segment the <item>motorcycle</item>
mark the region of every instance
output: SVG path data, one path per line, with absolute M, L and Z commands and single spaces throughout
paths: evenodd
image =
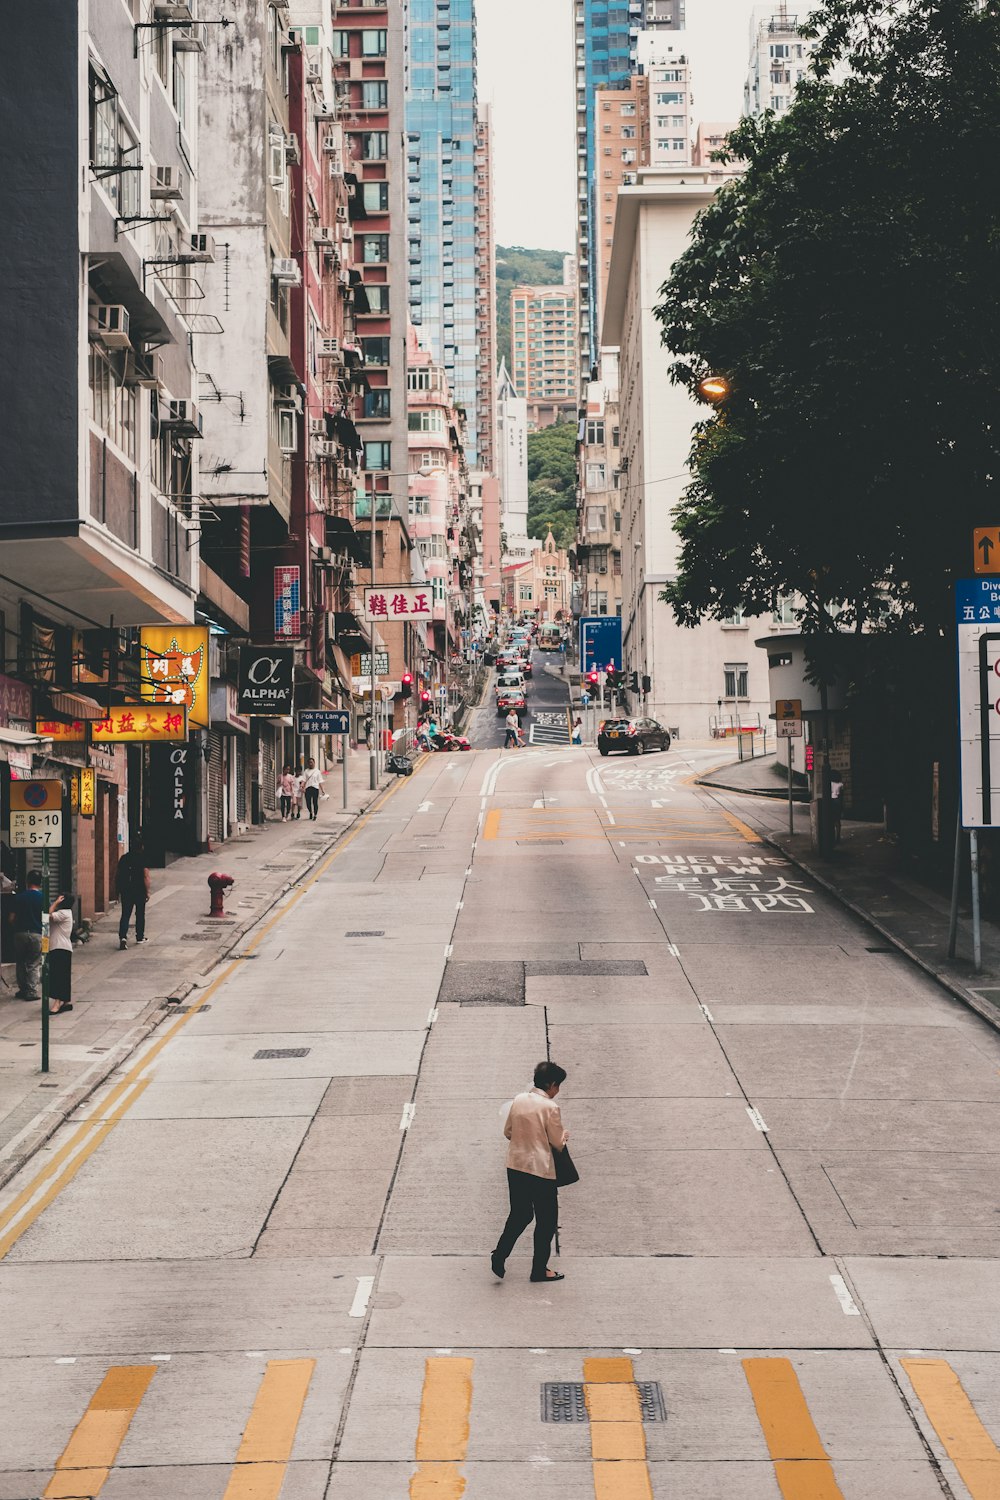
M 444 732 L 438 736 L 437 748 L 446 751 L 470 751 L 472 747 L 467 737 L 453 734 L 449 732 Z

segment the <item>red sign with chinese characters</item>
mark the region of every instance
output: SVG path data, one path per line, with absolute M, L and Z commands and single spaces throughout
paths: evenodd
M 36 720 L 35 733 L 43 738 L 62 741 L 74 741 L 78 742 L 86 740 L 86 723 L 82 721 L 67 722 L 48 720 Z
M 364 618 L 368 621 L 428 620 L 432 618 L 432 595 L 429 586 L 398 584 L 364 589 Z
M 123 743 L 182 742 L 187 740 L 187 714 L 185 706 L 145 704 L 139 705 L 124 705 L 113 708 L 105 719 L 90 721 L 92 743 Z

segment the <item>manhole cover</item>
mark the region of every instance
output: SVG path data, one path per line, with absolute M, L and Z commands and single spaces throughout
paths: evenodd
M 548 1382 L 541 1385 L 541 1415 L 544 1422 L 561 1423 L 574 1422 L 585 1423 L 588 1419 L 583 1382 Z M 662 1422 L 668 1420 L 660 1382 L 637 1382 L 643 1422 Z
M 378 938 L 384 936 L 384 930 L 353 930 L 345 933 L 345 938 Z
M 300 1058 L 307 1057 L 312 1049 L 308 1048 L 291 1048 L 259 1049 L 253 1056 L 253 1060 L 266 1060 Z

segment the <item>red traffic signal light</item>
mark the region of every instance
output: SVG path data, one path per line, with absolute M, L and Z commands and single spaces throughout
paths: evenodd
M 429 704 L 432 700 L 432 694 L 426 689 L 422 689 L 420 695 L 420 700 L 422 704 Z
M 587 680 L 591 685 L 598 685 L 599 681 L 599 674 L 597 670 L 592 670 L 588 673 Z
M 413 680 L 412 675 L 408 672 L 404 672 L 401 678 L 401 695 L 404 699 L 409 698 L 412 694 L 412 684 Z

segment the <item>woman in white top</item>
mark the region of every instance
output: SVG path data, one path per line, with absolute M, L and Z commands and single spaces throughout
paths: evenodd
M 49 981 L 49 1014 L 57 1014 L 72 1010 L 71 989 L 73 908 L 73 896 L 69 893 L 63 893 L 56 897 L 49 910 L 49 950 L 48 959 Z
M 310 820 L 316 820 L 318 815 L 318 807 L 320 792 L 322 784 L 322 777 L 314 759 L 310 758 L 307 762 L 304 777 L 304 796 L 307 809 Z

